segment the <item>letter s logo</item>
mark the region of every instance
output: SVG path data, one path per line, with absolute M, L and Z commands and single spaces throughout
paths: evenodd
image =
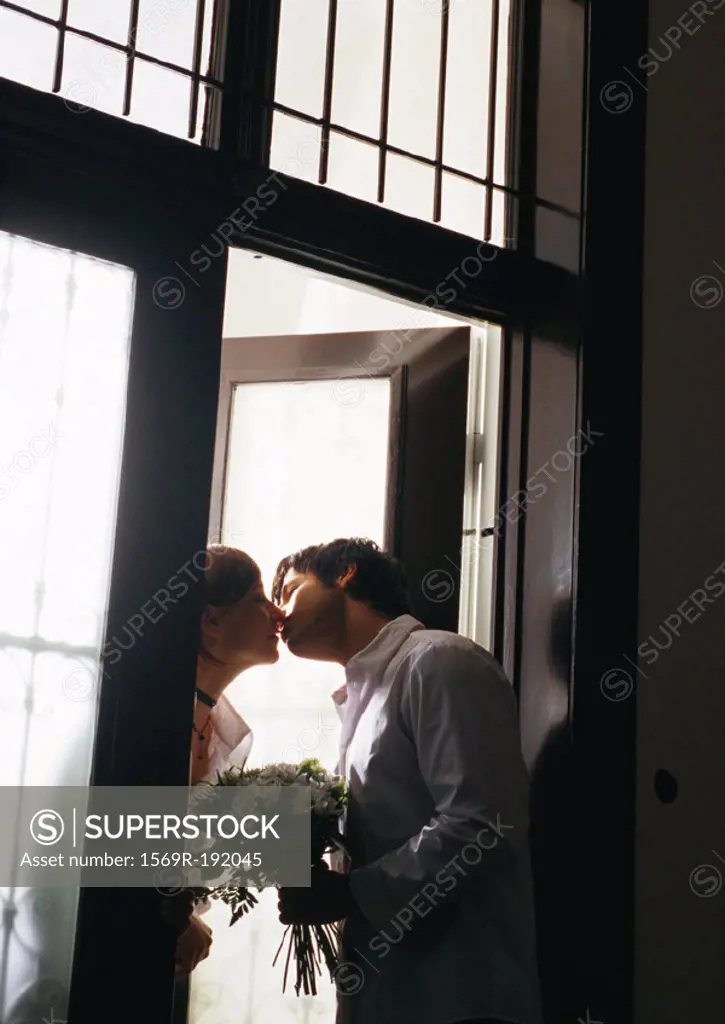
M 48 846 L 57 843 L 61 838 L 64 832 L 64 822 L 59 813 L 53 810 L 41 810 L 34 815 L 30 823 L 30 833 L 34 840 L 41 845 Z

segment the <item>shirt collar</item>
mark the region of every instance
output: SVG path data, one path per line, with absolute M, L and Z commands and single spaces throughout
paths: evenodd
M 216 732 L 222 742 L 229 750 L 233 750 L 240 745 L 251 732 L 250 727 L 225 694 L 221 694 L 215 707 L 210 713 Z
M 377 634 L 369 644 L 350 659 L 345 667 L 347 684 L 364 682 L 373 677 L 380 678 L 390 662 L 410 634 L 416 630 L 425 628 L 422 623 L 409 614 L 404 614 L 388 622 Z

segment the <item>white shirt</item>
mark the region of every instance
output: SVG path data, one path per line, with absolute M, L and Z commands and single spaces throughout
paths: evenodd
M 253 735 L 249 726 L 223 693 L 219 698 L 215 707 L 211 709 L 210 718 L 213 727 L 209 743 L 209 763 L 208 770 L 202 781 L 215 781 L 217 771 L 222 772 L 233 766 L 244 767 L 253 744 Z
M 343 965 L 337 972 L 338 1024 L 444 1024 L 487 1016 L 521 1024 L 541 1024 L 531 873 L 528 848 L 528 778 L 521 751 L 515 697 L 503 670 L 483 648 L 456 634 L 429 630 L 406 614 L 387 624 L 369 645 L 346 665 L 347 697 L 336 695 L 343 719 L 339 771 L 348 777 L 351 793 L 345 830 L 351 856 L 350 890 L 361 912 L 348 918 L 344 928 Z
M 223 772 L 233 766 L 244 767 L 253 744 L 253 734 L 250 727 L 223 693 L 210 713 L 210 719 L 214 727 L 211 733 L 209 743 L 209 760 L 207 772 L 197 784 L 215 782 L 217 772 Z M 206 899 L 195 906 L 195 912 L 199 917 L 207 913 L 211 906 L 211 899 Z

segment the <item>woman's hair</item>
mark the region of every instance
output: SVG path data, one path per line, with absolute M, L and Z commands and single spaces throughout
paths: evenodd
M 204 605 L 223 606 L 230 606 L 245 597 L 251 588 L 261 580 L 261 573 L 259 567 L 249 555 L 238 549 L 219 544 L 212 544 L 207 549 L 207 559 L 204 577 Z

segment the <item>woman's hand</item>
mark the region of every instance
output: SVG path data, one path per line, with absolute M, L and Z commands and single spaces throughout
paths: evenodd
M 161 905 L 161 913 L 162 919 L 173 931 L 178 939 L 185 932 L 189 925 L 194 912 L 194 898 L 192 893 L 187 889 L 176 891 L 173 896 L 164 896 Z
M 179 980 L 189 975 L 201 961 L 208 957 L 212 943 L 212 931 L 198 916 L 192 916 L 189 926 L 178 939 L 175 957 L 175 979 Z

